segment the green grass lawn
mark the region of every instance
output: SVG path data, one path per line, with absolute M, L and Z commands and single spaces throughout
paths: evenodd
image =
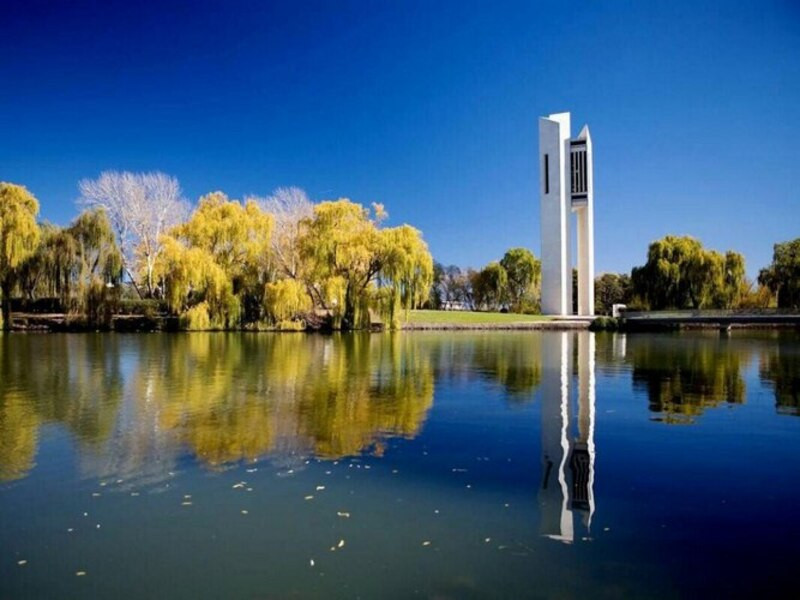
M 460 311 L 414 310 L 410 312 L 409 323 L 414 324 L 486 324 L 532 322 L 550 320 L 551 317 L 540 315 L 530 315 L 507 313 Z

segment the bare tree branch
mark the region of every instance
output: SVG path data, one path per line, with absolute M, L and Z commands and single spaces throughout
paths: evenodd
M 148 295 L 153 296 L 154 289 L 153 273 L 156 259 L 161 249 L 160 236 L 173 226 L 181 222 L 189 213 L 189 203 L 182 197 L 178 179 L 159 172 L 139 173 L 105 171 L 96 180 L 86 179 L 79 182 L 80 197 L 77 203 L 88 206 L 105 208 L 118 237 L 126 272 L 138 291 L 143 284 L 138 279 L 143 276 Z
M 296 187 L 277 188 L 271 196 L 264 198 L 252 197 L 247 199 L 258 202 L 262 209 L 272 214 L 275 220 L 275 226 L 272 238 L 272 246 L 273 256 L 278 267 L 284 276 L 297 278 L 300 265 L 300 259 L 297 244 L 299 233 L 299 226 L 302 219 L 313 217 L 313 205 L 304 190 Z

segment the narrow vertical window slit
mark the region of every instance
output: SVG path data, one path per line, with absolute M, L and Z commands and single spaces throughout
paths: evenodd
M 549 194 L 549 155 L 545 153 L 544 160 L 544 178 L 545 194 Z

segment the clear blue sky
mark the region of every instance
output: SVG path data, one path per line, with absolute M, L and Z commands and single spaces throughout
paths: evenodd
M 770 260 L 772 243 L 800 236 L 800 5 L 796 2 L 475 2 L 471 1 L 249 2 L 159 2 L 143 9 L 137 2 L 51 2 L 2 0 L 0 46 L 0 179 L 26 184 L 40 199 L 43 218 L 66 224 L 76 213 L 77 180 L 107 170 L 161 170 L 178 177 L 189 199 L 219 188 L 233 197 L 268 193 L 277 186 L 301 185 L 315 200 L 345 196 L 364 203 L 384 202 L 394 223 L 408 222 L 422 229 L 438 261 L 478 267 L 521 244 L 539 253 L 537 116 L 572 110 L 574 128 L 589 122 L 595 145 L 597 271 L 626 271 L 644 260 L 647 243 L 668 233 L 697 235 L 708 247 L 743 251 L 751 274 Z

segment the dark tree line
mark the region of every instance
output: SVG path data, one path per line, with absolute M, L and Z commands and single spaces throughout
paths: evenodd
M 492 261 L 480 270 L 470 269 L 463 270 L 456 265 L 444 266 L 439 263 L 434 264 L 433 284 L 429 296 L 428 307 L 436 309 L 461 309 L 495 311 L 504 310 L 520 313 L 527 312 L 533 313 L 539 311 L 539 299 L 541 279 L 541 261 L 525 248 L 512 248 L 507 251 L 500 261 Z
M 697 309 L 755 309 L 773 307 L 800 310 L 800 239 L 775 245 L 772 264 L 761 270 L 756 282 L 747 279 L 744 256 L 730 249 L 724 253 L 705 248 L 699 240 L 688 236 L 667 236 L 650 244 L 645 263 L 632 269 L 631 273 L 604 273 L 595 278 L 595 313 L 610 316 L 614 304 L 625 304 L 630 308 L 644 310 Z M 433 309 L 506 310 L 516 312 L 539 312 L 541 264 L 527 249 L 513 248 L 498 262 L 491 262 L 480 270 L 434 264 L 433 284 L 427 305 Z M 577 300 L 577 274 L 573 269 L 573 301 Z

